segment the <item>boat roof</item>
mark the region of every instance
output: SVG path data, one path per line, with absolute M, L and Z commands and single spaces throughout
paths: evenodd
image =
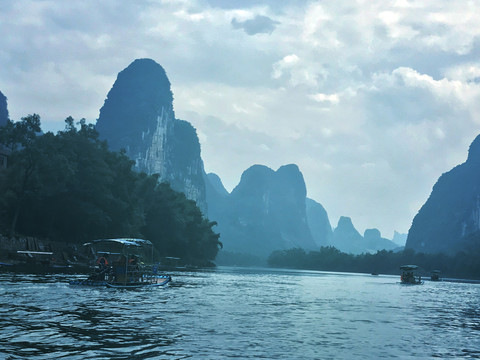
M 402 270 L 413 270 L 418 269 L 418 266 L 416 265 L 404 265 L 399 268 Z
M 133 238 L 114 238 L 110 239 L 99 239 L 88 242 L 82 245 L 92 245 L 102 243 L 111 243 L 120 244 L 126 246 L 135 246 L 139 247 L 149 245 L 147 246 L 151 246 L 154 244 L 148 240 Z

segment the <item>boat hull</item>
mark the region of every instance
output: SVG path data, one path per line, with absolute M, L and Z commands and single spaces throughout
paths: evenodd
M 84 279 L 85 280 L 75 280 L 69 281 L 69 284 L 73 286 L 105 287 L 120 289 L 136 289 L 148 287 L 157 287 L 164 286 L 171 281 L 171 277 L 168 275 L 160 275 L 158 276 L 150 277 L 144 281 L 132 283 L 117 283 L 104 281 Z
M 423 285 L 424 283 L 424 281 L 414 282 L 405 282 L 401 281 L 401 284 L 404 285 Z
M 88 286 L 101 287 L 105 287 L 107 284 L 107 282 L 105 281 L 91 280 L 86 279 L 82 280 L 73 280 L 69 281 L 69 284 L 75 286 Z
M 148 287 L 158 287 L 163 286 L 170 282 L 171 281 L 171 277 L 167 275 L 168 276 L 158 276 L 154 278 L 151 278 L 146 281 L 134 283 L 112 283 L 106 282 L 106 286 L 110 288 L 123 289 L 136 289 Z

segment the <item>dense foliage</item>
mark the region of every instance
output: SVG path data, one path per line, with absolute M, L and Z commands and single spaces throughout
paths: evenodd
M 478 252 L 460 252 L 453 256 L 449 256 L 442 254 L 430 254 L 416 253 L 410 249 L 400 252 L 387 251 L 383 250 L 373 254 L 354 255 L 343 253 L 333 247 L 323 247 L 318 251 L 307 252 L 299 248 L 273 252 L 268 259 L 268 264 L 273 267 L 328 271 L 374 273 L 391 274 L 399 274 L 400 265 L 413 264 L 419 266 L 424 275 L 428 275 L 434 270 L 440 270 L 443 277 L 465 278 L 480 279 L 480 265 Z
M 179 257 L 181 261 L 189 264 L 204 265 L 214 259 L 220 246 L 219 237 L 211 228 L 216 224 L 207 220 L 193 201 L 186 199 L 184 194 L 173 191 L 168 184 L 158 182 L 158 177 L 132 171 L 133 162 L 123 153 L 109 151 L 105 142 L 100 141 L 93 125 L 85 123 L 83 119 L 76 125 L 71 117 L 66 119 L 65 130 L 55 134 L 51 133 L 41 134 L 39 115 L 30 115 L 15 123 L 9 121 L 6 126 L 0 128 L 0 143 L 12 151 L 7 169 L 0 172 L 0 232 L 25 235 L 72 243 L 79 243 L 98 238 L 127 237 L 144 237 L 152 241 L 159 255 Z

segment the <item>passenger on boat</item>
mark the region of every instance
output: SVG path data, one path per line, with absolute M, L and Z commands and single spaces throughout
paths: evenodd
M 109 265 L 109 263 L 107 259 L 108 254 L 104 254 L 97 259 L 96 263 L 100 268 L 105 267 Z
M 110 267 L 107 259 L 103 256 L 102 256 L 97 259 L 97 260 L 95 268 L 94 273 L 90 275 L 89 280 L 107 280 L 111 273 L 111 267 Z

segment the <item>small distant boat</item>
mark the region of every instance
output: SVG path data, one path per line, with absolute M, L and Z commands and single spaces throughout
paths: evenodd
M 421 276 L 415 274 L 415 272 L 418 268 L 418 266 L 414 265 L 404 265 L 399 268 L 402 270 L 401 279 L 401 284 L 417 285 L 425 283 L 421 280 Z
M 75 268 L 71 265 L 62 261 L 58 261 L 56 260 L 52 251 L 17 250 L 16 252 L 11 251 L 12 258 L 8 260 L 10 262 L 0 262 L 0 272 L 5 271 L 19 273 L 71 273 L 75 271 Z
M 431 274 L 431 281 L 438 281 L 442 280 L 440 278 L 440 270 L 433 270 Z
M 120 289 L 135 289 L 147 287 L 156 287 L 163 286 L 171 281 L 171 276 L 158 273 L 158 266 L 153 265 L 153 244 L 148 240 L 128 238 L 117 238 L 115 239 L 101 239 L 93 241 L 84 245 L 92 248 L 92 252 L 96 255 L 96 261 L 91 275 L 86 279 L 69 281 L 70 285 L 89 286 L 99 286 Z M 152 258 L 150 265 L 145 264 L 145 253 L 149 251 Z

